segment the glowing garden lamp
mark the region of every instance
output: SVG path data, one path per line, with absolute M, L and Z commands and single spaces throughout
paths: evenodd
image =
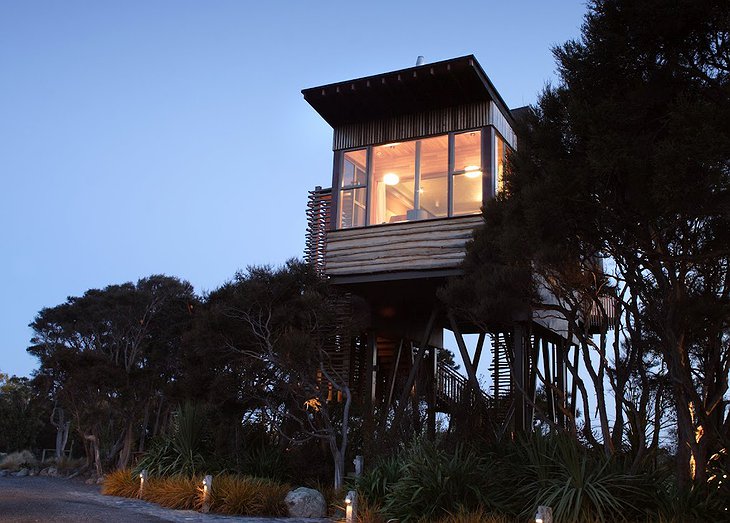
M 212 488 L 212 475 L 206 475 L 203 480 L 203 501 L 202 505 L 201 512 L 208 513 L 210 509 L 210 500 Z
M 352 490 L 347 493 L 345 498 L 346 510 L 346 523 L 357 523 L 357 492 Z
M 147 478 L 148 474 L 146 469 L 144 469 L 140 472 L 139 476 L 140 480 L 140 484 L 138 496 L 140 498 L 142 498 L 143 492 Z

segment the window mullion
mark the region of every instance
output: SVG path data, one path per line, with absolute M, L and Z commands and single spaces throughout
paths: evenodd
M 448 175 L 447 179 L 448 187 L 447 191 L 448 195 L 448 203 L 447 216 L 453 216 L 453 202 L 454 182 L 453 177 L 455 161 L 454 154 L 454 132 L 448 134 Z

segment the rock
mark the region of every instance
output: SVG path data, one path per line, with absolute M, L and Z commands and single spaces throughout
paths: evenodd
M 96 479 L 96 484 L 99 485 L 103 484 L 105 479 L 105 477 L 103 476 Z
M 285 502 L 287 506 L 290 517 L 315 518 L 320 518 L 325 517 L 327 509 L 325 499 L 321 493 L 316 490 L 304 487 L 301 487 L 289 492 L 285 498 Z
M 58 471 L 56 467 L 51 466 L 46 469 L 46 475 L 50 477 L 58 477 L 59 475 Z
M 36 476 L 38 474 L 38 470 L 36 469 L 31 469 L 28 474 L 30 476 Z
M 1 470 L 0 471 L 0 477 L 4 477 L 8 475 L 10 473 L 7 470 L 3 469 Z
M 14 472 L 14 476 L 19 477 L 24 477 L 29 475 L 29 469 L 25 468 L 22 468 L 22 469 L 15 473 Z
M 95 477 L 91 477 L 87 479 L 86 479 L 84 483 L 88 485 L 92 485 L 95 484 L 96 480 L 96 478 Z

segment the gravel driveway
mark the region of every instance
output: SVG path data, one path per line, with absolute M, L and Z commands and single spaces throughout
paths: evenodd
M 9 477 L 0 477 L 0 521 L 23 522 L 102 522 L 106 523 L 127 522 L 151 523 L 156 522 L 198 522 L 215 523 L 222 522 L 259 523 L 323 523 L 329 520 L 283 518 L 257 518 L 205 515 L 198 512 L 166 509 L 154 504 L 138 500 L 101 495 L 99 486 L 87 485 L 80 481 L 45 477 Z

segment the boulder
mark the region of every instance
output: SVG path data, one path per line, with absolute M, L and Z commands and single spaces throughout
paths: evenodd
M 0 469 L 0 477 L 4 477 L 8 475 L 9 473 L 9 471 L 4 469 Z
M 13 474 L 17 477 L 24 477 L 29 475 L 29 469 L 27 468 L 22 468 L 22 469 L 15 473 Z
M 291 491 L 286 495 L 285 500 L 290 517 L 311 518 L 321 518 L 325 516 L 327 511 L 326 501 L 323 495 L 317 490 L 304 487 L 300 487 Z
M 42 476 L 56 477 L 59 475 L 56 467 L 52 466 L 50 466 L 43 469 L 39 472 L 39 475 Z

